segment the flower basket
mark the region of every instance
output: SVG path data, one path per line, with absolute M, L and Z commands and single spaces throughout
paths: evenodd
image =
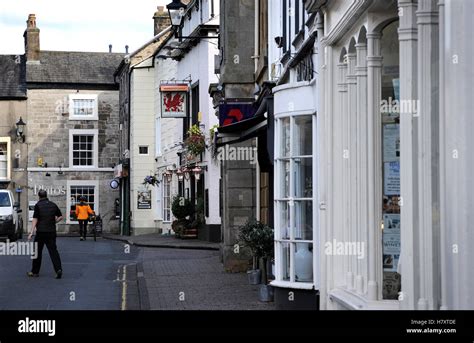
M 150 186 L 155 186 L 159 184 L 160 182 L 156 176 L 157 175 L 148 175 L 150 176 L 146 176 L 144 180 L 143 185 L 147 186 L 152 185 Z
M 205 136 L 202 132 L 197 125 L 193 125 L 188 132 L 188 136 L 186 140 L 185 141 L 185 146 L 189 154 L 193 156 L 197 156 L 204 152 L 206 148 L 206 145 Z

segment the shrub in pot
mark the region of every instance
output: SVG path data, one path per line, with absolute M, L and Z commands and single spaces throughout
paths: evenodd
M 187 228 L 190 224 L 188 217 L 192 215 L 193 211 L 193 207 L 189 199 L 185 199 L 184 197 L 178 196 L 174 196 L 172 201 L 171 208 L 173 215 L 176 219 L 172 224 L 172 230 L 174 231 L 177 238 L 181 237 L 184 233 Z
M 261 271 L 258 267 L 258 263 L 260 256 L 258 255 L 257 244 L 257 231 L 264 225 L 257 221 L 252 220 L 247 222 L 247 223 L 239 228 L 239 239 L 241 244 L 245 247 L 249 249 L 252 255 L 252 269 L 247 272 L 249 284 L 253 285 L 257 285 L 261 283 Z
M 274 292 L 272 286 L 268 284 L 268 273 L 267 268 L 269 260 L 273 259 L 274 255 L 274 229 L 268 226 L 264 225 L 257 232 L 256 239 L 257 253 L 261 258 L 263 262 L 262 264 L 263 268 L 262 274 L 263 278 L 262 283 L 259 288 L 259 300 L 263 302 L 269 302 L 273 301 L 274 297 Z

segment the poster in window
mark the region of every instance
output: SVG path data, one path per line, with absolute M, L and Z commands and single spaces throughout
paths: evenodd
M 138 192 L 137 207 L 139 209 L 151 209 L 152 207 L 152 199 L 151 190 L 143 190 Z
M 400 162 L 389 162 L 384 164 L 384 195 L 389 196 L 400 195 Z
M 383 237 L 383 267 L 384 271 L 396 272 L 397 270 L 400 253 L 400 234 L 388 234 L 384 232 Z
M 400 124 L 385 124 L 383 127 L 383 150 L 384 162 L 398 161 L 400 158 Z
M 400 235 L 400 214 L 385 214 L 383 215 L 384 225 L 384 234 L 393 234 Z

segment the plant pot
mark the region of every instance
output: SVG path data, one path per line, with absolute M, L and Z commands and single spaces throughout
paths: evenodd
M 261 282 L 262 274 L 261 270 L 257 269 L 258 270 L 253 270 L 247 271 L 248 279 L 250 285 L 259 285 Z
M 270 285 L 260 285 L 258 295 L 258 300 L 262 302 L 273 302 L 274 300 L 274 290 L 272 286 Z

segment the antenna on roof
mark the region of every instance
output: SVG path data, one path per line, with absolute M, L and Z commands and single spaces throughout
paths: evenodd
M 125 46 L 126 54 L 130 53 L 129 52 L 129 46 L 127 45 Z
M 110 44 L 109 47 L 109 53 L 112 53 L 112 44 Z

